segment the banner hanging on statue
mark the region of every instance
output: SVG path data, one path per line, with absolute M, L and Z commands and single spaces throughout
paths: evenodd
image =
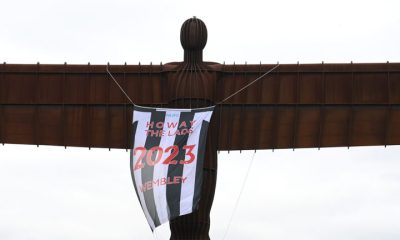
M 133 146 L 131 150 L 131 173 L 135 189 L 145 215 L 152 230 L 173 218 L 190 213 L 197 209 L 199 201 L 203 174 L 203 166 L 207 132 L 214 106 L 200 109 L 174 109 L 141 107 L 135 105 L 133 115 Z

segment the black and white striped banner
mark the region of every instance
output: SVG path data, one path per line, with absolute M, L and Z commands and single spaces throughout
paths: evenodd
M 199 201 L 203 174 L 203 165 L 207 131 L 210 120 L 214 107 L 210 107 L 198 109 L 177 109 L 151 108 L 135 106 L 133 116 L 133 146 L 131 153 L 131 173 L 135 189 L 145 215 L 152 230 L 158 226 L 178 216 L 188 214 L 197 209 Z

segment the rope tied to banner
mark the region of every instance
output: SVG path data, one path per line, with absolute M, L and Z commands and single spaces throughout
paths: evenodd
M 134 106 L 136 105 L 131 99 L 129 96 L 124 90 L 118 82 L 114 77 L 109 70 L 109 66 L 107 63 L 106 68 L 106 70 L 107 72 L 115 83 L 126 97 L 132 104 Z
M 226 101 L 238 94 L 240 93 L 258 81 L 266 76 L 280 66 L 279 62 L 278 64 L 271 69 L 266 72 L 246 85 L 237 91 L 225 98 L 216 104 L 217 105 L 221 104 Z
M 266 72 L 238 90 L 227 97 L 220 101 L 213 106 L 215 106 L 219 105 L 223 103 L 240 93 L 254 84 L 265 77 L 280 66 L 279 62 L 278 64 Z M 132 100 L 115 78 L 109 70 L 109 66 L 107 63 L 106 68 L 106 70 L 109 75 L 114 82 L 125 96 L 131 103 L 134 106 L 138 106 Z

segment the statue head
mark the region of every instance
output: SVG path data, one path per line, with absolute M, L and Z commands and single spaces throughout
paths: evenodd
M 181 28 L 180 36 L 181 44 L 185 52 L 184 57 L 185 62 L 202 62 L 202 52 L 207 42 L 207 30 L 206 26 L 203 21 L 195 17 L 189 19 L 184 22 Z

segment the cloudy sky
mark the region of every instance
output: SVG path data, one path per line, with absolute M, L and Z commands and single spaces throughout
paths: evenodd
M 200 18 L 207 24 L 209 36 L 204 55 L 205 60 L 230 63 L 274 63 L 278 61 L 282 63 L 355 62 L 400 62 L 400 14 L 400 2 L 396 0 L 365 1 L 288 1 L 204 1 L 150 0 L 144 1 L 12 0 L 1 0 L 0 61 L 12 63 L 65 63 L 120 64 L 125 62 L 129 64 L 180 61 L 184 56 L 179 40 L 180 27 L 184 20 L 193 16 Z M 236 213 L 226 239 L 283 239 L 331 240 L 380 239 L 385 240 L 400 239 L 400 147 L 365 147 L 298 150 L 258 151 Z M 26 146 L 7 145 L 0 147 L 0 240 L 66 239 L 116 240 L 153 238 L 132 187 L 129 169 L 129 155 L 126 151 L 95 149 Z M 231 214 L 253 152 L 229 153 L 221 152 L 219 156 L 219 171 L 216 198 L 212 209 L 211 239 L 223 239 Z M 157 239 L 169 239 L 168 224 L 158 230 Z

